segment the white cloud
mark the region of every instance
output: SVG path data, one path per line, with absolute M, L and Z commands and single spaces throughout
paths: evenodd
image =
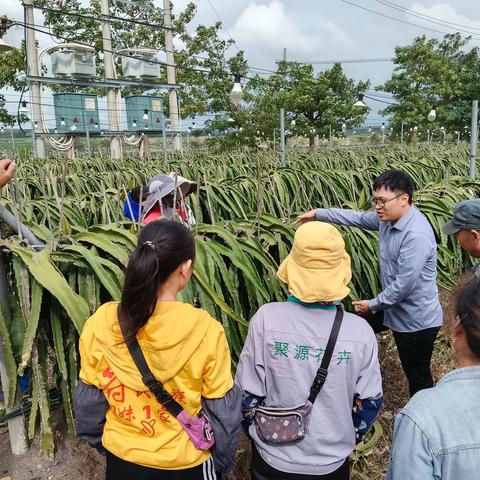
M 315 20 L 316 28 L 314 32 L 305 30 L 302 26 L 295 22 L 294 18 L 287 12 L 285 4 L 278 0 L 271 0 L 265 4 L 250 2 L 238 18 L 230 32 L 241 47 L 246 50 L 247 54 L 257 52 L 256 57 L 263 51 L 268 54 L 273 51 L 279 53 L 284 46 L 296 57 L 302 56 L 306 57 L 318 51 L 318 44 L 333 43 L 344 45 L 350 45 L 351 41 L 347 34 L 333 22 L 317 14 Z

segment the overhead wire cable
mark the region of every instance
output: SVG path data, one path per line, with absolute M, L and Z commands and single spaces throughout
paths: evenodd
M 231 40 L 237 49 L 238 53 L 239 52 L 241 51 L 236 42 L 233 38 L 226 26 L 224 22 L 222 20 L 218 12 L 213 4 L 211 0 L 208 0 L 208 2 L 214 12 L 217 16 L 218 19 L 222 25 L 223 29 L 224 29 Z
M 404 7 L 398 4 L 388 0 L 376 0 L 378 2 L 391 7 L 409 14 L 414 15 L 420 17 L 424 19 L 433 20 L 454 26 L 454 27 L 458 27 L 466 29 L 477 30 L 475 31 L 480 32 L 480 28 L 473 27 L 461 24 L 454 23 L 440 18 L 425 14 L 419 12 L 409 8 Z
M 377 15 L 405 24 L 419 28 L 424 30 L 428 30 L 436 33 L 440 33 L 444 35 L 451 33 L 452 32 L 447 32 L 439 30 L 424 26 L 394 17 L 375 10 L 370 9 L 361 5 L 359 5 L 348 0 L 341 0 L 342 2 Z M 480 40 L 480 37 L 471 37 L 477 40 Z
M 391 62 L 393 59 L 389 57 L 383 57 L 379 58 L 355 59 L 323 60 L 301 61 L 297 61 L 297 63 L 308 65 L 332 64 L 339 63 L 363 63 L 386 62 Z
M 101 22 L 107 19 L 112 19 L 142 25 L 147 27 L 158 28 L 167 30 L 171 29 L 160 24 L 157 24 L 145 21 L 137 20 L 111 15 L 106 15 L 108 16 L 101 15 L 97 17 L 91 15 L 83 14 L 76 12 L 67 11 L 45 7 L 33 7 L 42 10 L 65 14 L 71 16 L 82 18 L 86 18 L 92 20 Z M 209 2 L 226 32 L 239 52 L 241 51 L 222 20 L 212 3 Z M 273 74 L 274 71 L 259 67 L 248 67 L 250 69 L 263 70 Z M 196 58 L 207 59 L 206 57 L 193 56 Z M 166 49 L 162 49 L 162 51 L 167 51 Z M 178 53 L 174 51 L 173 53 Z

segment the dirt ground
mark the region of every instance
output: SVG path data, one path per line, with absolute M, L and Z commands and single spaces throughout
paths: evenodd
M 52 420 L 56 421 L 56 451 L 53 459 L 47 458 L 39 452 L 38 437 L 34 439 L 27 454 L 23 456 L 13 456 L 10 449 L 9 436 L 6 427 L 0 428 L 0 480 L 6 477 L 12 480 L 54 480 L 58 479 L 73 480 L 99 480 L 105 478 L 105 462 L 103 457 L 85 443 L 66 438 L 64 431 L 64 424 L 61 413 L 58 409 L 53 416 Z
M 14 480 L 50 480 L 63 479 L 88 480 L 103 479 L 105 475 L 104 458 L 94 450 L 77 440 L 67 439 L 65 435 L 61 412 L 57 410 L 54 418 L 56 422 L 56 451 L 54 460 L 46 458 L 39 453 L 38 439 L 34 441 L 27 455 L 20 457 L 11 456 L 7 427 L 0 427 L 0 480 L 7 476 Z M 387 332 L 378 336 L 380 362 L 383 380 L 385 401 L 379 420 L 384 432 L 373 448 L 365 452 L 352 454 L 352 480 L 383 480 L 388 461 L 395 414 L 408 402 L 408 388 L 391 333 Z M 436 382 L 454 367 L 453 353 L 449 340 L 449 327 L 451 315 L 451 295 L 442 291 L 442 302 L 445 314 L 445 324 L 436 342 L 432 363 L 432 370 Z M 250 454 L 248 442 L 245 437 L 241 437 L 235 465 L 234 474 L 227 480 L 247 480 Z

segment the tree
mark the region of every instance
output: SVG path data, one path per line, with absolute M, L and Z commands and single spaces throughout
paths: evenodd
M 346 76 L 340 64 L 335 64 L 331 69 L 315 74 L 312 66 L 293 62 L 283 61 L 278 64 L 278 71 L 274 74 L 265 79 L 257 75 L 249 82 L 251 110 L 250 121 L 257 124 L 265 136 L 272 137 L 274 128 L 278 128 L 279 120 L 279 110 L 283 107 L 286 113 L 286 126 L 294 135 L 307 135 L 310 139 L 310 146 L 313 147 L 317 135 L 329 135 L 331 130 L 334 135 L 342 130 L 343 123 L 349 128 L 364 121 L 369 109 L 354 107 L 357 95 L 369 87 L 369 82 L 357 82 Z
M 402 119 L 408 127 L 416 126 L 420 129 L 439 129 L 442 125 L 449 131 L 464 131 L 464 125 L 469 123 L 472 99 L 478 98 L 480 94 L 480 64 L 479 49 L 475 47 L 469 51 L 464 50 L 470 39 L 461 37 L 459 33 L 446 35 L 442 40 L 428 39 L 424 36 L 417 37 L 410 46 L 396 47 L 394 61 L 395 67 L 391 79 L 376 88 L 393 94 L 395 104 L 387 106 L 381 113 L 390 116 L 390 124 L 399 132 Z M 427 115 L 433 106 L 437 108 L 437 119 L 434 123 L 427 121 Z
M 184 116 L 196 113 L 223 112 L 230 110 L 229 95 L 233 85 L 233 78 L 232 74 L 237 73 L 242 75 L 246 74 L 248 67 L 242 50 L 228 58 L 226 53 L 233 44 L 233 40 L 221 40 L 219 34 L 222 27 L 221 23 L 217 22 L 211 27 L 198 26 L 194 35 L 190 35 L 185 29 L 179 36 L 185 47 L 176 54 L 176 62 L 179 68 L 177 75 L 178 81 L 183 87 L 181 91 L 182 111 Z
M 18 74 L 24 71 L 25 65 L 25 50 L 23 41 L 21 47 L 4 54 L 1 56 L 0 69 L 0 90 L 6 87 L 10 87 L 17 91 L 21 90 L 25 83 L 19 79 Z M 0 94 L 0 123 L 13 126 L 17 119 L 15 115 L 10 114 L 6 106 L 7 100 L 3 94 Z

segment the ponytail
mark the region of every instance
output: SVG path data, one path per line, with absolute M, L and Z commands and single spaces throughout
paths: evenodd
M 127 341 L 135 337 L 155 311 L 157 300 L 158 291 L 168 278 L 182 263 L 195 258 L 195 246 L 193 236 L 187 228 L 178 222 L 163 219 L 149 224 L 140 232 L 137 246 L 130 258 L 126 269 L 124 285 L 118 311 L 119 322 L 124 336 Z

